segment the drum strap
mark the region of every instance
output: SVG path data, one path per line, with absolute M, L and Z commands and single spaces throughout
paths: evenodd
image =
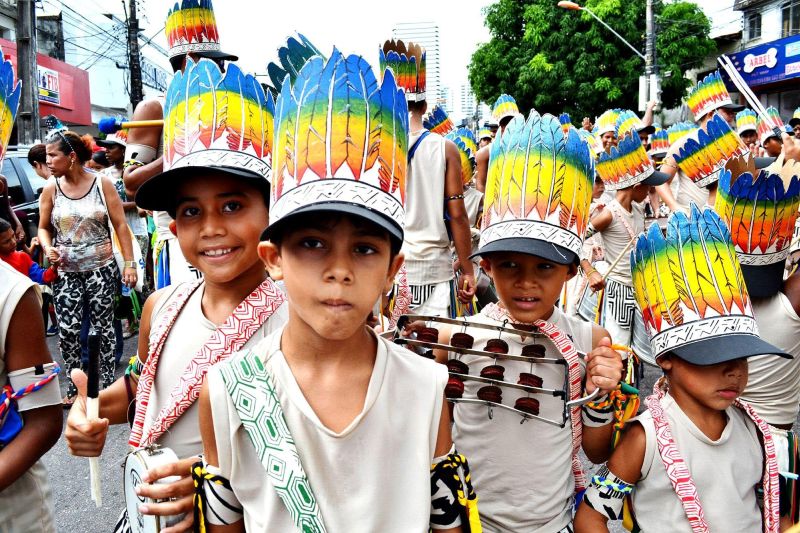
M 170 330 L 181 311 L 202 280 L 184 286 L 178 290 L 159 321 L 150 337 L 149 355 L 141 374 L 137 390 L 137 408 L 129 442 L 134 447 L 146 446 L 155 442 L 198 398 L 208 367 L 232 353 L 238 351 L 284 302 L 284 296 L 270 279 L 266 279 L 243 301 L 236 307 L 225 323 L 218 327 L 188 365 L 179 379 L 172 388 L 170 397 L 147 432 L 143 433 L 144 421 L 160 355 Z
M 326 531 L 319 506 L 303 467 L 277 395 L 273 379 L 263 361 L 250 350 L 239 354 L 236 359 L 220 367 L 223 382 L 245 429 L 274 488 L 289 512 L 298 530 L 307 533 L 322 533 Z

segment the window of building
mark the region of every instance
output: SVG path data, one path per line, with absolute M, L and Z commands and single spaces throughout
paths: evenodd
M 745 40 L 748 41 L 758 39 L 761 37 L 761 13 L 759 12 L 748 14 L 745 19 Z
M 782 15 L 782 37 L 786 37 L 794 35 L 800 34 L 800 0 L 793 0 L 783 3 L 781 7 Z

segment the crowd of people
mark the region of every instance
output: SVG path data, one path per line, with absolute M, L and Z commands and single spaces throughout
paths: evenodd
M 62 439 L 75 457 L 100 456 L 111 424 L 129 424 L 131 455 L 146 458 L 168 450 L 175 456 L 124 480 L 128 498 L 114 531 L 507 532 L 565 533 L 607 531 L 611 520 L 641 532 L 797 531 L 800 448 L 793 427 L 800 409 L 800 279 L 795 273 L 800 195 L 800 108 L 786 126 L 775 108 L 753 111 L 733 101 L 718 71 L 698 81 L 685 98 L 694 120 L 663 128 L 655 122 L 656 101 L 640 116 L 614 108 L 575 124 L 567 114 L 522 113 L 512 95 L 499 96 L 491 120 L 477 131 L 455 126 L 440 107 L 427 107 L 425 49 L 418 44 L 388 39 L 373 61 L 335 49 L 326 56 L 303 35 L 290 38 L 269 69 L 272 89 L 263 86 L 221 49 L 211 0 L 185 0 L 169 12 L 166 30 L 174 76 L 164 97 L 145 101 L 103 136 L 82 136 L 58 125 L 28 153 L 28 162 L 47 182 L 40 196 L 38 236 L 28 241 L 0 180 L 0 493 L 0 531 L 55 532 L 52 493 L 41 458 L 62 436 L 62 405 L 69 410 Z M 651 395 L 638 389 L 645 364 L 663 372 Z M 87 336 L 99 335 L 99 369 L 89 372 Z M 124 362 L 120 342 L 138 330 L 137 354 Z M 63 370 L 48 353 L 45 337 L 57 332 Z M 93 414 L 86 399 L 99 380 L 99 414 Z M 124 375 L 115 379 L 115 364 L 126 364 Z M 598 466 L 587 474 L 584 459 Z

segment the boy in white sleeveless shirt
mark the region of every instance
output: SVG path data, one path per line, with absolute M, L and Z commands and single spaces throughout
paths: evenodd
M 274 180 L 269 227 L 258 250 L 272 276 L 284 282 L 290 304 L 288 324 L 260 344 L 211 369 L 201 400 L 201 429 L 204 445 L 204 463 L 194 467 L 198 494 L 196 510 L 210 531 L 349 531 L 424 532 L 432 526 L 438 530 L 461 532 L 457 490 L 446 489 L 454 475 L 434 477 L 440 463 L 465 465 L 462 456 L 451 454 L 450 421 L 444 402 L 445 368 L 378 337 L 365 323 L 372 307 L 391 285 L 402 262 L 403 195 L 408 121 L 406 102 L 389 69 L 379 85 L 367 62 L 355 55 L 345 57 L 336 49 L 328 60 L 312 57 L 302 68 L 294 85 L 285 82 L 276 105 Z M 314 116 L 308 109 L 328 113 L 327 123 L 336 124 L 343 108 L 351 109 L 349 127 L 382 132 L 371 148 L 382 155 L 374 159 L 367 150 L 354 150 L 347 161 L 337 160 L 337 150 L 350 136 L 347 129 L 333 129 L 326 135 L 314 136 L 302 160 L 293 160 L 289 147 L 305 139 L 312 117 L 316 124 L 326 124 L 325 116 Z M 382 113 L 365 113 L 367 102 Z
M 206 59 L 190 64 L 172 80 L 167 95 L 165 137 L 164 172 L 143 183 L 135 198 L 140 208 L 164 211 L 174 218 L 174 230 L 186 258 L 205 275 L 201 281 L 171 285 L 153 294 L 144 305 L 137 357 L 132 359 L 126 375 L 100 394 L 100 419 L 86 420 L 85 387 L 69 415 L 66 436 L 72 455 L 97 457 L 102 451 L 109 424 L 133 423 L 129 444 L 136 448 L 157 444 L 171 448 L 180 460 L 150 472 L 138 487 L 139 495 L 169 501 L 138 507 L 142 514 L 169 516 L 187 514 L 177 527 L 182 531 L 190 529 L 193 521 L 191 467 L 203 449 L 198 429 L 198 409 L 195 403 L 210 365 L 244 346 L 258 342 L 285 322 L 287 313 L 283 295 L 267 276 L 256 251 L 260 235 L 268 223 L 269 174 L 272 137 L 259 137 L 255 132 L 271 131 L 275 105 L 256 80 L 231 64 L 224 74 L 214 62 Z M 229 92 L 213 90 L 217 85 L 233 84 L 249 88 L 238 99 Z M 186 116 L 204 117 L 191 128 L 177 129 L 173 120 L 183 122 Z M 186 84 L 199 76 L 214 82 L 210 85 Z M 205 144 L 213 131 L 223 132 L 216 143 Z M 169 475 L 181 478 L 173 483 L 155 483 Z M 191 115 L 185 106 L 198 106 L 203 114 Z M 116 530 L 124 530 L 128 517 L 123 513 Z M 247 109 L 233 121 L 229 109 Z
M 780 472 L 798 473 L 800 466 L 797 435 L 791 430 L 800 410 L 800 276 L 794 275 L 783 281 L 784 263 L 789 253 L 800 201 L 800 164 L 792 160 L 785 163 L 781 160 L 764 170 L 756 172 L 749 160 L 736 159 L 721 176 L 715 209 L 730 228 L 746 285 L 753 304 L 753 312 L 762 338 L 790 355 L 794 359 L 777 359 L 768 355 L 749 358 L 749 381 L 741 396 L 770 425 L 776 441 Z M 781 475 L 781 518 L 786 526 L 798 521 L 798 493 L 795 480 Z M 762 223 L 757 225 L 751 222 L 757 212 Z
M 606 190 L 616 191 L 616 198 L 591 219 L 591 230 L 599 232 L 602 236 L 605 258 L 611 270 L 602 276 L 585 258 L 581 262 L 581 267 L 586 274 L 590 288 L 595 291 L 605 289 L 603 302 L 604 308 L 602 324 L 609 332 L 614 342 L 633 348 L 636 354 L 645 361 L 653 363 L 646 337 L 640 311 L 636 308 L 633 293 L 629 254 L 635 236 L 644 230 L 644 209 L 642 203 L 647 199 L 650 188 L 666 182 L 667 176 L 656 170 L 634 127 L 625 132 L 622 128 L 631 126 L 630 122 L 623 122 L 623 116 L 617 122 L 617 145 L 600 155 L 597 164 L 597 172 L 603 180 Z
M 537 329 L 538 333 L 524 338 L 504 333 L 500 337 L 509 347 L 508 354 L 518 354 L 531 345 L 543 342 L 547 357 L 566 359 L 566 366 L 505 359 L 498 361 L 505 368 L 505 381 L 515 383 L 520 373 L 536 373 L 545 389 L 563 389 L 566 371 L 569 380 L 568 401 L 599 389 L 602 395 L 617 387 L 622 373 L 621 356 L 611 349 L 609 335 L 602 327 L 565 315 L 555 305 L 567 280 L 576 274 L 593 188 L 594 166 L 588 147 L 573 127 L 564 133 L 557 118 L 532 112 L 527 121 L 521 116 L 513 119 L 503 134 L 492 143 L 480 246 L 481 267 L 492 277 L 500 301 L 466 320 L 470 323 Z M 611 413 L 587 409 L 582 417 L 580 408 L 573 409 L 562 428 L 534 419 L 526 420 L 505 409 L 493 409 L 489 418 L 485 404 L 455 403 L 453 436 L 457 449 L 468 456 L 473 465 L 472 481 L 480 497 L 482 530 L 494 533 L 529 531 L 548 533 L 571 531 L 573 497 L 585 480 L 577 454 L 581 446 L 589 458 L 600 463 L 607 457 L 612 437 Z M 540 416 L 552 420 L 561 420 L 565 413 L 563 400 L 536 394 Z M 456 365 L 467 365 L 469 374 L 477 376 L 491 360 L 481 356 L 461 355 Z M 498 332 L 466 327 L 479 350 L 491 339 L 498 339 Z M 454 374 L 449 381 L 461 381 L 463 398 L 475 398 L 483 384 L 472 380 L 462 381 Z M 512 407 L 524 393 L 505 387 L 499 402 Z M 449 345 L 451 330 L 440 329 L 440 342 Z M 528 168 L 510 164 L 514 156 L 528 162 Z M 437 360 L 447 362 L 448 352 L 438 352 Z M 552 189 L 560 175 L 563 179 L 563 188 Z
M 608 531 L 607 520 L 622 519 L 624 499 L 629 496 L 631 514 L 642 532 L 685 533 L 696 531 L 778 532 L 778 470 L 775 447 L 769 427 L 750 406 L 737 400 L 747 382 L 747 357 L 764 354 L 787 355 L 759 338 L 756 323 L 728 229 L 714 211 L 693 206 L 689 218 L 681 212 L 671 214 L 665 238 L 657 225 L 639 237 L 631 256 L 635 294 L 649 332 L 654 356 L 665 373 L 646 402 L 648 410 L 630 424 L 607 464 L 594 478 L 576 515 L 576 533 Z

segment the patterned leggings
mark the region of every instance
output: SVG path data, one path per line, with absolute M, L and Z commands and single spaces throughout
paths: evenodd
M 80 334 L 84 305 L 88 305 L 91 313 L 90 323 L 95 333 L 101 336 L 100 355 L 100 368 L 103 388 L 109 386 L 114 380 L 114 343 L 113 316 L 114 296 L 120 282 L 120 275 L 116 264 L 112 260 L 110 264 L 95 270 L 83 272 L 59 272 L 59 276 L 53 284 L 54 298 L 59 324 L 59 342 L 61 354 L 65 362 L 68 382 L 68 395 L 76 395 L 76 389 L 69 376 L 72 369 L 81 367 L 81 357 Z

